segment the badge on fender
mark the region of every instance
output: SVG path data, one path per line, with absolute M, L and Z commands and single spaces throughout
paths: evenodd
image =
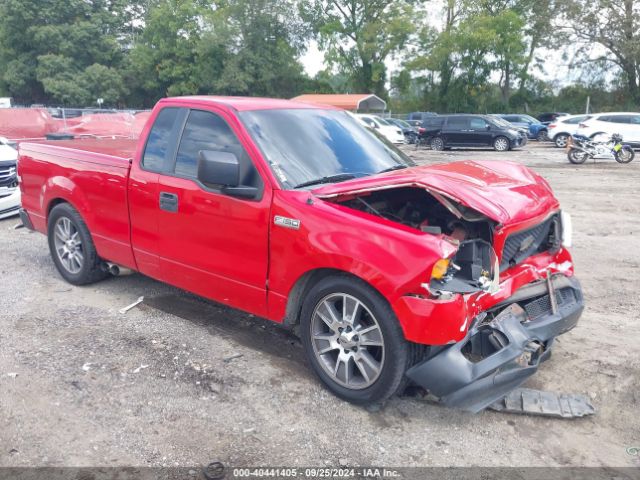
M 297 219 L 293 219 L 281 216 L 276 215 L 274 218 L 274 224 L 283 227 L 298 230 L 300 227 L 301 221 Z

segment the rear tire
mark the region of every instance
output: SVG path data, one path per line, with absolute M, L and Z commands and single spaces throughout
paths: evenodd
M 67 282 L 76 285 L 83 285 L 95 282 L 106 278 L 109 274 L 101 268 L 102 261 L 98 256 L 90 233 L 84 221 L 76 209 L 66 202 L 54 207 L 49 214 L 48 223 L 48 240 L 51 256 L 58 271 Z
M 560 148 L 564 148 L 568 145 L 569 136 L 570 135 L 562 133 L 555 136 L 554 141 L 556 147 Z
M 369 285 L 355 278 L 343 274 L 322 279 L 307 293 L 301 312 L 301 338 L 306 357 L 313 370 L 331 392 L 339 397 L 355 404 L 367 404 L 383 402 L 404 387 L 406 380 L 405 373 L 413 359 L 411 344 L 405 340 L 398 320 L 387 301 Z
M 545 142 L 549 140 L 548 133 L 548 131 L 546 130 L 541 130 L 538 134 L 536 138 L 537 141 L 541 142 Z
M 580 150 L 573 148 L 569 150 L 568 155 L 567 155 L 570 162 L 574 164 L 583 164 L 587 159 L 589 155 L 586 153 Z
M 430 146 L 432 150 L 438 151 L 442 151 L 445 149 L 445 145 L 444 140 L 440 137 L 434 137 L 430 142 Z

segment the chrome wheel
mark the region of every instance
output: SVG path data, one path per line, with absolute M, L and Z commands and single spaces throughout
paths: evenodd
M 62 265 L 69 273 L 76 274 L 81 271 L 85 261 L 82 243 L 79 233 L 76 227 L 70 219 L 66 217 L 60 217 L 56 222 L 54 228 L 54 240 L 55 250 L 59 260 Z
M 316 359 L 323 370 L 337 383 L 347 388 L 357 390 L 366 388 L 375 383 L 382 371 L 385 359 L 384 339 L 378 322 L 369 309 L 358 299 L 350 295 L 342 293 L 332 293 L 319 301 L 313 312 L 310 324 L 311 341 Z
M 509 149 L 509 142 L 506 138 L 500 137 L 496 139 L 494 143 L 494 147 L 496 151 L 505 151 Z
M 555 143 L 557 147 L 562 148 L 566 147 L 568 142 L 568 136 L 566 135 L 558 135 L 555 140 Z
M 430 146 L 432 150 L 436 151 L 440 151 L 444 150 L 444 142 L 441 137 L 437 137 L 433 139 L 432 139 L 430 143 Z

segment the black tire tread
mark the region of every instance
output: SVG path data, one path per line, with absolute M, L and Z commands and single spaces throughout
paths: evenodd
M 300 332 L 307 360 L 316 374 L 331 391 L 339 397 L 356 404 L 373 404 L 382 403 L 397 393 L 401 392 L 407 384 L 408 380 L 405 373 L 409 367 L 416 363 L 416 353 L 423 350 L 415 349 L 411 343 L 405 340 L 400 324 L 388 302 L 378 292 L 365 282 L 349 275 L 333 275 L 322 279 L 308 291 L 302 310 Z M 360 293 L 359 299 L 365 302 L 375 315 L 385 336 L 386 359 L 384 369 L 392 369 L 384 371 L 374 385 L 362 390 L 350 390 L 327 380 L 321 366 L 317 364 L 309 336 L 310 317 L 317 301 L 332 291 L 341 291 L 347 293 Z
M 51 256 L 57 269 L 63 278 L 68 282 L 75 285 L 84 285 L 94 283 L 104 279 L 110 274 L 101 268 L 102 261 L 98 255 L 89 230 L 85 222 L 80 214 L 73 206 L 68 203 L 60 203 L 53 208 L 49 214 L 48 219 L 48 239 Z M 79 274 L 75 275 L 69 274 L 59 263 L 55 249 L 52 231 L 56 220 L 62 216 L 67 216 L 75 225 L 82 238 L 84 257 L 85 255 L 85 264 Z

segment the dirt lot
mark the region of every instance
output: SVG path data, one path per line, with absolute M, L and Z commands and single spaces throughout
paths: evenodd
M 627 447 L 640 446 L 640 345 L 638 331 L 640 316 L 640 160 L 624 166 L 609 160 L 572 167 L 561 150 L 532 143 L 521 151 L 499 154 L 489 151 L 470 150 L 439 153 L 407 147 L 407 152 L 422 163 L 480 158 L 514 160 L 533 167 L 550 181 L 565 209 L 573 214 L 576 270 L 583 283 L 588 306 L 579 326 L 556 342 L 554 355 L 528 384 L 535 388 L 589 394 L 598 410 L 597 416 L 571 421 L 485 412 L 475 415 L 447 409 L 418 398 L 395 398 L 380 411 L 371 411 L 342 402 L 327 392 L 306 368 L 300 344 L 292 334 L 273 325 L 211 303 L 139 275 L 115 278 L 81 289 L 65 283 L 54 270 L 44 236 L 13 228 L 17 219 L 0 220 L 2 310 L 0 314 L 0 466 L 199 465 L 217 459 L 232 465 L 291 465 L 488 466 L 640 466 L 640 456 L 627 453 Z M 144 295 L 145 303 L 123 315 L 117 311 Z

